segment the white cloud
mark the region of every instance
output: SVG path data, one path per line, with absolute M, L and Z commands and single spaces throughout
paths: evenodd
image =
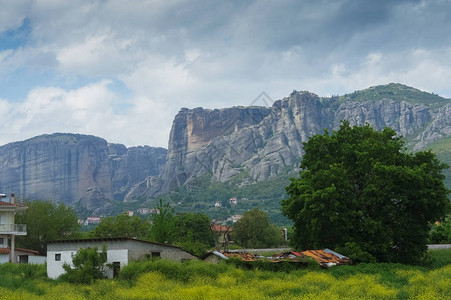
M 451 73 L 451 22 L 446 14 L 447 2 L 417 4 L 411 1 L 399 5 L 387 0 L 360 7 L 351 1 L 284 1 L 280 3 L 264 1 L 217 2 L 213 5 L 207 1 L 142 1 L 126 2 L 118 0 L 66 1 L 41 0 L 33 1 L 1 1 L 0 32 L 19 28 L 26 17 L 30 28 L 26 41 L 0 50 L 0 86 L 21 77 L 14 72 L 25 72 L 29 78 L 40 78 L 39 84 L 29 83 L 27 96 L 20 102 L 0 92 L 0 107 L 8 110 L 11 115 L 1 121 L 4 127 L 0 143 L 31 137 L 35 135 L 57 131 L 87 133 L 103 137 L 110 141 L 131 145 L 144 144 L 165 146 L 174 115 L 182 107 L 204 107 L 211 108 L 250 104 L 262 90 L 276 100 L 287 95 L 294 89 L 311 91 L 321 95 L 341 94 L 379 84 L 398 82 L 433 92 L 444 91 L 449 93 L 449 80 Z M 129 90 L 124 93 L 118 92 L 115 87 L 118 82 Z

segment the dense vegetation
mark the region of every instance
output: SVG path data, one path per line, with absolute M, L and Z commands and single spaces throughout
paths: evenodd
M 342 266 L 324 270 L 303 269 L 286 272 L 274 272 L 259 270 L 245 270 L 237 267 L 233 264 L 223 263 L 215 265 L 195 261 L 180 263 L 165 261 L 150 261 L 131 264 L 122 270 L 118 279 L 112 280 L 105 279 L 95 281 L 89 284 L 72 284 L 59 280 L 46 279 L 45 266 L 4 264 L 0 266 L 0 299 L 210 299 L 373 299 L 448 299 L 451 292 L 451 250 L 430 250 L 434 263 L 427 266 L 417 267 L 398 264 L 362 264 L 355 266 Z
M 274 247 L 280 245 L 282 242 L 282 236 L 279 227 L 271 223 L 266 213 L 256 208 L 244 213 L 243 217 L 239 220 L 233 226 L 232 238 L 237 244 L 246 248 L 261 248 Z
M 433 152 L 418 152 L 414 154 L 403 152 L 403 142 L 393 129 L 386 128 L 380 133 L 368 125 L 352 126 L 345 120 L 338 131 L 313 136 L 304 145 L 305 154 L 301 164 L 301 178 L 293 180 L 287 190 L 290 198 L 283 201 L 283 212 L 295 222 L 294 246 L 303 249 L 332 248 L 358 261 L 398 262 L 411 263 L 421 260 L 426 250 L 430 225 L 438 220 L 443 220 L 450 208 L 450 202 L 447 196 L 449 191 L 444 187 L 442 170 L 448 167 L 437 160 Z
M 177 212 L 188 212 L 192 211 L 201 212 L 207 214 L 211 219 L 224 220 L 233 215 L 239 214 L 241 215 L 246 211 L 257 207 L 267 212 L 271 221 L 279 225 L 288 225 L 292 222 L 282 215 L 280 210 L 281 200 L 287 197 L 285 188 L 290 182 L 289 178 L 297 175 L 297 174 L 287 172 L 272 180 L 245 185 L 242 184 L 250 179 L 245 171 L 231 180 L 227 182 L 211 182 L 211 174 L 206 174 L 195 179 L 190 184 L 180 187 L 169 193 L 160 196 L 164 201 L 172 204 Z M 153 199 L 144 203 L 143 206 L 152 207 L 160 200 Z M 235 197 L 239 200 L 237 205 L 230 205 L 229 198 Z M 222 207 L 215 207 L 215 201 L 222 201 Z
M 38 251 L 42 254 L 46 255 L 46 241 L 53 240 L 66 239 L 80 237 L 79 229 L 78 218 L 74 210 L 63 203 L 56 204 L 49 200 L 47 201 L 25 201 L 24 205 L 28 205 L 28 209 L 16 215 L 15 220 L 16 224 L 27 224 L 27 236 L 17 236 L 17 247 L 20 247 Z
M 423 104 L 432 106 L 435 105 L 439 105 L 449 103 L 449 99 L 444 98 L 432 93 L 424 92 L 414 88 L 396 83 L 391 83 L 387 85 L 374 86 L 360 91 L 356 91 L 350 94 L 344 95 L 339 97 L 339 101 L 342 102 L 351 100 L 354 101 L 376 101 L 382 99 L 391 99 L 397 101 L 404 101 L 419 104 Z

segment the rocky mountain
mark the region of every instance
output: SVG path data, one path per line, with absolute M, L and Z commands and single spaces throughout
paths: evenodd
M 391 84 L 375 87 L 338 97 L 322 97 L 306 91 L 294 91 L 290 96 L 274 102 L 272 107 L 235 107 L 218 110 L 209 110 L 198 108 L 191 110 L 184 108 L 175 117 L 170 136 L 168 149 L 167 162 L 161 175 L 150 177 L 131 189 L 124 199 L 149 198 L 189 183 L 196 178 L 205 174 L 211 174 L 212 181 L 226 182 L 239 175 L 245 181 L 241 184 L 253 183 L 273 178 L 282 173 L 296 169 L 303 154 L 303 143 L 312 135 L 322 133 L 324 129 L 333 130 L 338 128 L 342 120 L 347 119 L 353 124 L 363 124 L 367 122 L 378 129 L 389 126 L 405 137 L 408 147 L 412 150 L 423 149 L 433 142 L 451 136 L 451 100 L 399 84 Z
M 132 186 L 150 176 L 159 175 L 166 159 L 166 149 L 147 147 L 149 146 L 127 148 L 123 145 L 115 144 L 108 144 L 104 139 L 86 135 L 57 133 L 57 134 L 39 136 L 25 141 L 11 143 L 0 147 L 0 190 L 4 192 L 15 192 L 19 198 L 23 198 L 61 201 L 69 205 L 79 202 L 85 208 L 91 211 L 104 207 L 106 203 L 114 198 L 122 200 L 124 195 Z
M 110 144 L 102 138 L 87 135 L 59 133 L 39 136 L 25 141 L 11 143 L 0 147 L 0 191 L 6 193 L 15 192 L 19 198 L 40 199 L 50 199 L 78 207 L 93 214 L 108 214 L 116 203 L 148 200 L 180 188 L 170 199 L 187 209 L 208 209 L 217 201 L 238 195 L 250 203 L 240 206 L 241 210 L 261 204 L 272 207 L 274 216 L 280 213 L 280 201 L 284 196 L 284 190 L 291 172 L 296 171 L 303 154 L 303 143 L 312 135 L 337 129 L 344 118 L 354 124 L 368 123 L 379 129 L 389 126 L 405 137 L 408 148 L 413 151 L 431 148 L 447 163 L 451 165 L 451 100 L 399 84 L 390 84 L 374 87 L 342 96 L 322 97 L 306 91 L 294 91 L 289 96 L 274 102 L 271 107 L 235 107 L 223 109 L 182 108 L 175 117 L 169 139 L 168 150 L 146 146 L 128 148 L 120 144 Z M 451 179 L 451 171 L 447 170 L 448 179 Z M 212 183 L 216 185 L 215 189 L 210 188 Z

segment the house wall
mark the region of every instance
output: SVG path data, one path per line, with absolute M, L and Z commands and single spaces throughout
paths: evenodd
M 28 264 L 45 264 L 46 262 L 46 257 L 44 256 L 29 256 L 28 259 Z
M 198 258 L 178 248 L 174 247 L 131 240 L 119 240 L 117 241 L 90 241 L 82 242 L 76 241 L 72 243 L 67 242 L 61 243 L 50 243 L 47 247 L 47 272 L 49 278 L 56 278 L 65 272 L 62 265 L 66 262 L 72 266 L 72 257 L 80 248 L 97 247 L 100 252 L 104 244 L 107 248 L 107 263 L 120 262 L 121 268 L 126 265 L 131 261 L 148 259 L 154 254 L 159 253 L 160 258 L 178 261 L 196 259 Z M 113 275 L 113 269 L 108 269 L 105 275 L 111 278 Z M 61 254 L 61 261 L 55 261 L 55 254 Z
M 12 211 L 0 211 L 0 224 L 14 224 L 14 212 Z
M 9 256 L 11 255 L 7 254 L 0 254 L 0 263 L 8 263 L 9 261 Z

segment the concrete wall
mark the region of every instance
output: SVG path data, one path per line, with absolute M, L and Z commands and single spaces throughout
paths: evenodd
M 66 262 L 72 266 L 72 256 L 81 248 L 96 247 L 101 251 L 104 245 L 107 247 L 107 263 L 119 262 L 121 268 L 126 265 L 131 261 L 144 260 L 154 256 L 158 256 L 163 259 L 178 261 L 196 259 L 198 258 L 177 247 L 173 247 L 165 245 L 150 243 L 137 240 L 112 240 L 98 241 L 92 240 L 84 241 L 76 240 L 72 242 L 67 241 L 60 243 L 49 243 L 47 246 L 47 272 L 49 278 L 56 278 L 65 272 L 62 266 Z M 106 274 L 109 278 L 113 277 L 113 269 L 107 269 Z M 61 254 L 61 261 L 55 261 L 55 254 Z
M 12 211 L 0 211 L 0 224 L 14 224 L 14 212 Z
M 9 262 L 9 258 L 10 254 L 0 254 L 0 264 L 3 263 L 7 263 Z
M 66 263 L 73 267 L 72 256 L 75 255 L 79 248 L 78 247 L 77 251 L 47 251 L 47 273 L 49 278 L 55 279 L 66 272 L 63 270 L 63 264 Z M 121 267 L 128 264 L 128 249 L 122 249 L 120 250 L 107 250 L 107 264 L 115 262 L 120 262 Z M 106 269 L 105 275 L 110 278 L 114 277 L 113 276 L 112 269 Z M 61 255 L 61 260 L 56 262 L 55 258 L 56 253 Z M 87 248 L 86 246 L 82 248 Z
M 46 257 L 44 256 L 29 256 L 28 259 L 28 264 L 45 264 L 46 262 Z

